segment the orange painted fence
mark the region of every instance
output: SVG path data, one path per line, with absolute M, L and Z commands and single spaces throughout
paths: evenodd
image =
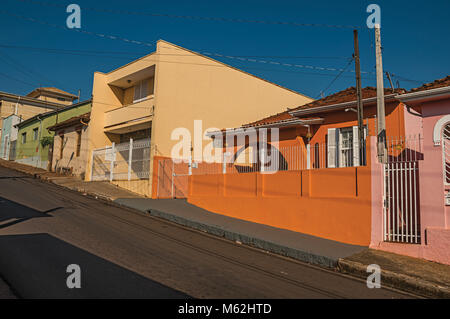
M 370 159 L 365 167 L 332 168 L 313 170 L 289 171 L 280 171 L 274 174 L 251 173 L 234 174 L 194 175 L 188 176 L 189 182 L 188 202 L 213 212 L 236 218 L 346 243 L 360 245 L 369 245 L 371 236 L 371 212 L 372 208 L 371 193 L 371 178 Z

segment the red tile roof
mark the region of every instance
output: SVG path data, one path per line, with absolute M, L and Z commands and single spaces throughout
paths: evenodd
M 434 89 L 442 87 L 450 86 L 450 75 L 446 77 L 441 79 L 436 80 L 433 82 L 427 83 L 417 88 L 411 89 L 409 92 L 411 93 L 428 90 Z
M 351 87 L 347 89 L 328 96 L 324 98 L 317 100 L 296 108 L 290 109 L 284 112 L 276 114 L 260 120 L 247 124 L 243 125 L 244 127 L 251 126 L 256 126 L 265 125 L 296 118 L 288 113 L 295 110 L 308 109 L 323 106 L 333 105 L 347 102 L 351 102 L 356 101 L 356 87 Z M 362 89 L 362 98 L 364 99 L 376 97 L 377 93 L 377 89 L 374 87 L 369 87 Z M 385 95 L 393 94 L 392 89 L 385 89 Z M 404 93 L 405 90 L 401 89 L 397 89 L 393 92 L 398 93 Z

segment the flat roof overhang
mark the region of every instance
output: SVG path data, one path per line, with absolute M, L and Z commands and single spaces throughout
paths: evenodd
M 249 130 L 254 129 L 256 130 L 262 128 L 279 128 L 283 127 L 285 128 L 299 126 L 309 127 L 310 125 L 323 123 L 324 119 L 322 118 L 315 119 L 296 119 L 285 121 L 265 124 L 257 126 L 250 126 L 242 127 L 234 129 L 230 129 L 223 131 L 215 131 L 207 132 L 205 135 L 213 139 L 216 136 L 220 136 L 220 134 L 227 134 L 227 132 L 232 135 L 245 135 L 249 133 Z
M 129 74 L 123 75 L 117 78 L 112 74 L 108 75 L 108 85 L 119 87 L 125 89 L 133 86 L 140 81 L 145 79 L 150 78 L 155 76 L 155 64 L 144 68 L 138 71 Z
M 410 105 L 416 105 L 424 102 L 428 102 L 438 100 L 450 98 L 450 86 L 446 86 L 448 87 L 444 87 L 416 92 L 404 94 L 397 96 L 397 97 L 401 102 L 406 103 Z
M 128 133 L 145 129 L 151 128 L 152 124 L 152 116 L 148 116 L 146 117 L 134 120 L 124 123 L 104 128 L 104 132 L 106 133 L 117 134 L 124 134 Z

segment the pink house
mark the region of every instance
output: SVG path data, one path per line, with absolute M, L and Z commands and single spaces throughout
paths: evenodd
M 416 193 L 418 197 L 417 203 L 420 207 L 416 210 L 420 215 L 420 222 L 416 224 L 420 230 L 419 241 L 405 243 L 397 241 L 386 240 L 386 234 L 381 231 L 386 224 L 386 214 L 380 213 L 383 205 L 374 206 L 372 221 L 372 235 L 371 248 L 384 250 L 429 260 L 441 263 L 450 264 L 450 76 L 412 90 L 397 97 L 408 109 L 411 116 L 421 119 L 421 139 L 420 148 L 421 158 L 417 161 L 418 189 Z M 373 203 L 379 202 L 380 196 L 386 199 L 386 192 L 383 188 L 383 177 L 386 178 L 386 174 L 381 165 L 373 169 L 374 180 L 372 185 L 374 190 L 373 199 L 379 199 Z M 411 179 L 407 177 L 400 177 L 400 182 L 410 183 Z M 417 130 L 417 120 L 413 120 L 414 125 Z M 396 211 L 396 206 L 391 209 Z

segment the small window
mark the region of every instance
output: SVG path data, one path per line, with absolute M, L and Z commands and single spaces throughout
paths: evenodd
M 77 134 L 77 140 L 76 153 L 76 157 L 79 157 L 80 156 L 81 146 L 81 141 L 82 131 L 80 130 L 76 132 Z
M 24 133 L 22 133 L 22 140 L 21 138 L 22 144 L 24 144 L 26 143 L 26 132 Z
M 141 81 L 135 85 L 134 90 L 134 97 L 133 102 L 135 103 L 141 101 L 145 99 L 150 95 L 149 92 L 149 79 Z
M 38 139 L 38 134 L 39 132 L 38 128 L 34 128 L 36 129 L 33 129 L 33 141 L 39 140 Z
M 66 99 L 64 98 L 58 97 L 57 100 L 60 101 L 66 101 Z

